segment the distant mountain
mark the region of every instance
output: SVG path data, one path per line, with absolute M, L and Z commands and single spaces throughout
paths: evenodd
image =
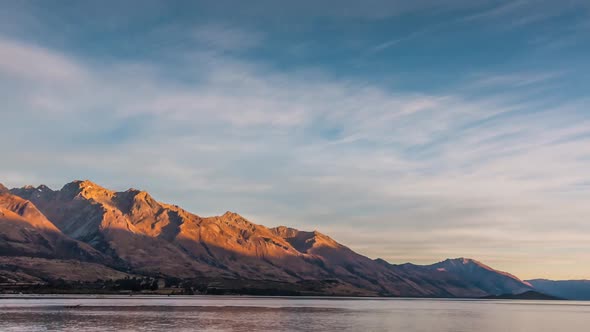
M 450 293 L 446 294 L 451 297 L 479 297 L 488 295 L 513 294 L 521 293 L 533 289 L 530 285 L 514 276 L 508 273 L 496 270 L 482 263 L 472 259 L 462 258 L 448 259 L 444 261 L 430 265 L 416 265 L 408 263 L 400 265 L 392 265 L 380 259 L 380 263 L 388 265 L 392 269 L 401 273 L 409 279 L 419 284 L 441 286 Z
M 377 258 L 376 262 L 396 272 L 414 284 L 428 292 L 430 296 L 437 297 L 480 297 L 490 294 L 484 290 L 479 288 L 471 283 L 461 279 L 458 275 L 444 271 L 439 271 L 428 266 L 421 266 L 408 263 L 400 265 L 394 265 Z
M 478 297 L 508 293 L 520 293 L 533 289 L 530 285 L 507 273 L 497 271 L 479 262 L 468 259 L 447 260 L 430 266 L 421 266 L 410 264 L 394 265 L 381 260 L 373 260 L 355 252 L 322 233 L 302 231 L 286 227 L 268 228 L 251 222 L 236 213 L 228 212 L 220 216 L 200 217 L 177 206 L 158 202 L 146 192 L 134 189 L 118 192 L 107 189 L 89 181 L 73 181 L 57 191 L 44 186 L 27 186 L 10 190 L 0 186 L 0 256 L 4 261 L 0 260 L 0 278 L 4 269 L 15 269 L 32 278 L 59 278 L 71 280 L 77 277 L 64 278 L 65 258 L 101 265 L 104 269 L 95 268 L 97 278 L 105 279 L 117 273 L 196 281 L 234 289 L 248 289 L 270 287 L 300 294 L 315 294 L 428 297 Z M 24 255 L 48 259 L 54 267 L 39 273 L 40 267 L 24 266 Z M 16 280 L 21 275 L 4 271 L 5 279 Z
M 429 268 L 448 272 L 457 276 L 464 281 L 472 284 L 488 293 L 493 295 L 508 294 L 519 294 L 527 291 L 532 290 L 532 286 L 513 275 L 508 273 L 496 270 L 476 260 L 465 258 L 458 258 L 456 259 L 448 259 L 442 262 L 430 265 Z
M 527 280 L 527 282 L 531 284 L 538 291 L 565 299 L 576 300 L 590 300 L 590 280 L 571 280 L 557 281 L 543 279 Z
M 221 216 L 204 218 L 190 213 L 176 206 L 157 202 L 148 193 L 133 189 L 122 192 L 111 191 L 89 181 L 73 181 L 56 192 L 44 186 L 13 189 L 12 193 L 32 202 L 66 235 L 89 244 L 101 252 L 124 264 L 126 268 L 137 273 L 158 276 L 171 276 L 181 278 L 221 278 L 245 280 L 270 280 L 305 285 L 312 283 L 314 292 L 319 286 L 319 292 L 355 295 L 402 295 L 425 296 L 430 294 L 388 269 L 338 243 L 319 232 L 301 232 L 283 227 L 272 229 L 254 224 L 237 214 L 228 212 Z
M 492 295 L 484 297 L 482 298 L 486 299 L 498 299 L 521 300 L 564 300 L 561 298 L 541 293 L 537 291 L 531 291 L 527 291 L 523 293 L 517 294 L 512 294 Z

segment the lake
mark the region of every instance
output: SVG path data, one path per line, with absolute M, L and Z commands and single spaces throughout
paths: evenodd
M 348 331 L 459 332 L 464 331 L 493 332 L 527 331 L 544 332 L 565 331 L 569 332 L 590 331 L 590 302 L 558 301 L 471 300 L 366 298 L 253 297 L 239 296 L 184 296 L 173 297 L 151 296 L 0 296 L 0 331 L 219 331 Z

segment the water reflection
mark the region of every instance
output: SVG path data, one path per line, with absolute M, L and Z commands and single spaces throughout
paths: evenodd
M 0 299 L 0 331 L 235 331 L 406 331 L 410 332 L 433 331 L 548 331 L 586 331 L 590 323 L 590 304 L 579 302 L 529 302 L 473 301 L 376 299 L 285 299 L 263 298 L 203 298 L 163 299 L 155 298 L 121 299 L 72 298 L 64 299 Z

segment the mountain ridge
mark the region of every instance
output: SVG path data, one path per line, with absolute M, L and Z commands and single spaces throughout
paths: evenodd
M 233 280 L 239 283 L 253 282 L 286 283 L 298 291 L 313 294 L 431 297 L 478 297 L 531 290 L 531 286 L 511 274 L 495 270 L 479 261 L 463 258 L 448 260 L 425 266 L 409 264 L 395 265 L 379 259 L 374 260 L 357 253 L 328 236 L 317 231 L 303 231 L 285 226 L 270 228 L 252 222 L 237 213 L 229 211 L 220 216 L 202 217 L 187 211 L 175 205 L 159 202 L 147 192 L 131 188 L 125 191 L 112 191 L 88 180 L 76 180 L 64 185 L 60 190 L 54 190 L 44 185 L 1 190 L 5 202 L 12 196 L 28 202 L 56 228 L 60 236 L 88 246 L 100 254 L 106 267 L 147 276 L 167 278 Z M 485 282 L 472 277 L 476 272 Z

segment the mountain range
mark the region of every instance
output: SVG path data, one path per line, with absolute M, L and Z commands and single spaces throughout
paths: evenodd
M 56 279 L 75 282 L 127 278 L 136 276 L 198 281 L 206 288 L 261 289 L 287 290 L 292 293 L 314 295 L 433 297 L 464 297 L 475 298 L 506 294 L 519 294 L 534 290 L 565 298 L 541 281 L 524 281 L 508 273 L 498 271 L 476 260 L 464 258 L 450 259 L 431 265 L 391 264 L 381 259 L 374 260 L 357 253 L 318 231 L 303 231 L 283 226 L 271 228 L 256 224 L 233 212 L 213 217 L 201 217 L 174 205 L 159 202 L 146 192 L 134 189 L 121 192 L 112 191 L 87 180 L 68 183 L 61 190 L 53 190 L 45 185 L 8 189 L 0 184 L 0 284 L 21 283 L 44 283 Z

